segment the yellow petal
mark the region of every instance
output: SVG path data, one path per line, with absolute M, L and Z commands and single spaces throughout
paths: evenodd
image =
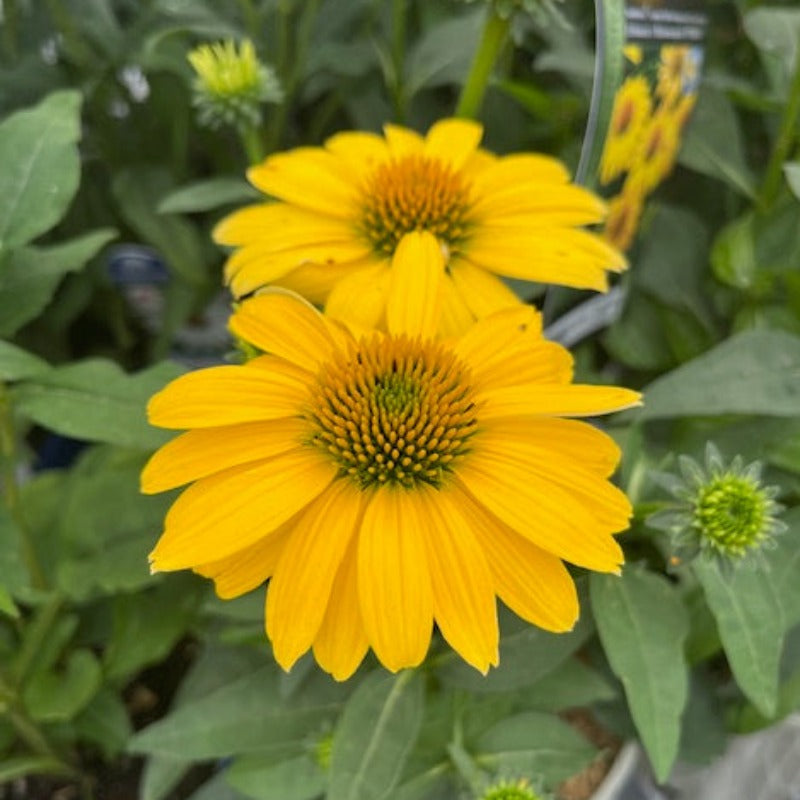
M 304 297 L 310 302 L 320 306 L 324 305 L 330 293 L 339 281 L 354 273 L 374 264 L 376 259 L 371 254 L 363 259 L 334 265 L 311 263 L 307 263 L 297 267 L 276 281 L 279 285 Z
M 456 288 L 451 276 L 446 274 L 440 286 L 442 301 L 442 305 L 439 332 L 442 337 L 458 337 L 471 327 L 476 319 L 461 294 Z
M 333 155 L 327 153 L 321 148 L 304 147 L 270 156 L 262 163 L 250 168 L 247 174 L 250 181 L 260 190 L 272 196 L 303 208 L 339 219 L 350 219 L 354 215 L 356 198 L 353 187 L 341 173 L 341 166 Z
M 491 570 L 497 594 L 506 605 L 520 617 L 546 630 L 563 633 L 572 629 L 578 617 L 579 607 L 576 589 L 571 577 L 560 559 L 546 552 L 516 533 L 488 512 L 465 493 L 461 509 L 470 519 Z
M 546 551 L 576 565 L 603 572 L 617 572 L 624 559 L 619 545 L 611 535 L 591 514 L 578 497 L 552 483 L 531 474 L 518 462 L 485 454 L 477 450 L 470 454 L 469 462 L 458 466 L 458 477 L 477 501 L 515 531 Z
M 165 522 L 165 531 L 149 557 L 154 571 L 176 570 L 192 567 L 223 558 L 249 546 L 276 529 L 314 499 L 331 483 L 338 471 L 336 464 L 314 449 L 305 449 L 284 454 L 267 461 L 230 468 L 198 481 L 183 492 L 168 512 Z
M 385 316 L 390 279 L 390 271 L 386 262 L 382 262 L 353 273 L 337 283 L 329 295 L 325 309 L 327 314 L 333 318 L 364 329 L 372 329 L 380 326 Z
M 477 266 L 500 274 L 525 280 L 557 284 L 605 291 L 607 287 L 606 270 L 617 271 L 625 268 L 626 262 L 619 252 L 606 243 L 598 236 L 580 230 L 557 228 L 552 230 L 532 230 L 499 236 L 497 231 L 477 231 L 469 242 L 465 257 Z
M 365 656 L 368 649 L 368 643 L 362 620 L 358 597 L 357 568 L 357 537 L 353 537 L 334 581 L 325 615 L 313 645 L 313 652 L 320 666 L 329 673 L 338 681 L 347 680 L 356 670 Z
M 327 607 L 333 583 L 358 524 L 361 513 L 363 493 L 350 480 L 341 480 L 334 483 L 302 514 L 290 536 L 269 586 L 266 603 L 266 632 L 272 643 L 275 657 L 282 668 L 288 671 L 299 657 L 309 649 L 317 635 Z
M 377 134 L 357 131 L 349 131 L 336 134 L 325 141 L 325 148 L 346 163 L 352 175 L 357 179 L 363 179 L 371 173 L 383 162 L 390 158 L 390 150 L 385 140 Z
M 516 294 L 499 279 L 488 271 L 481 269 L 462 259 L 454 259 L 451 263 L 450 275 L 457 290 L 475 317 L 479 319 L 495 312 L 522 303 Z
M 416 490 L 427 504 L 431 521 L 424 537 L 432 585 L 435 620 L 446 641 L 470 664 L 484 674 L 498 663 L 498 629 L 494 583 L 484 553 L 476 537 L 471 519 L 464 513 L 463 500 L 464 492 L 452 489 L 438 491 L 431 488 Z
M 507 186 L 476 198 L 471 208 L 471 213 L 481 220 L 482 228 L 505 228 L 513 226 L 541 228 L 557 225 L 586 225 L 600 222 L 606 217 L 607 207 L 602 200 L 591 192 L 578 186 L 526 181 L 518 179 Z M 502 230 L 498 230 L 496 235 L 502 235 Z
M 383 126 L 384 133 L 392 156 L 398 158 L 408 155 L 422 152 L 424 145 L 424 139 L 417 133 L 407 128 L 388 123 Z
M 212 428 L 192 430 L 182 434 L 163 446 L 151 458 L 141 474 L 141 488 L 144 493 L 153 493 L 165 491 L 237 465 L 267 459 L 298 447 L 308 429 L 308 424 L 300 419 L 282 419 L 245 423 Z
M 477 149 L 483 134 L 483 128 L 479 123 L 464 119 L 451 118 L 442 120 L 434 124 L 429 130 L 425 138 L 424 147 L 425 155 L 439 159 L 449 164 L 453 170 L 458 170 Z
M 424 659 L 431 639 L 433 616 L 433 600 L 430 574 L 424 539 L 430 527 L 426 512 L 427 507 L 414 492 L 394 487 L 381 487 L 373 495 L 366 509 L 359 537 L 358 562 L 358 584 L 361 613 L 368 640 L 381 663 L 391 671 L 416 666 Z
M 257 541 L 253 544 L 224 558 L 193 567 L 195 572 L 214 581 L 216 594 L 222 599 L 232 599 L 253 590 L 270 578 L 276 567 L 294 522 L 290 521 Z
M 436 333 L 441 312 L 441 293 L 440 288 L 444 275 L 444 257 L 440 246 L 434 234 L 423 231 L 416 231 L 404 235 L 398 245 L 392 260 L 386 314 L 388 331 L 394 334 L 406 334 L 413 336 L 431 337 Z
M 529 181 L 556 184 L 563 184 L 569 182 L 569 174 L 562 163 L 551 157 L 535 154 L 511 154 L 488 162 L 484 160 L 481 165 L 485 167 L 475 174 L 473 181 L 473 197 L 478 198 L 488 196 L 497 191 L 502 191 L 520 181 Z
M 572 358 L 566 349 L 541 337 L 541 318 L 537 310 L 527 305 L 517 304 L 476 322 L 455 345 L 455 351 L 471 368 L 473 385 L 476 389 L 495 391 L 502 387 L 515 386 L 522 383 L 566 383 L 572 378 Z
M 326 243 L 311 243 L 278 252 L 263 248 L 257 241 L 238 250 L 230 256 L 225 265 L 225 280 L 238 298 L 266 285 L 277 282 L 297 268 L 308 263 L 317 263 L 333 271 L 334 275 L 345 273 L 370 255 L 370 248 L 354 239 L 349 241 Z
M 621 459 L 621 450 L 612 437 L 590 424 L 582 421 L 549 417 L 536 418 L 527 417 L 523 418 L 507 418 L 483 421 L 480 429 L 503 447 L 515 448 L 521 440 L 519 431 L 524 430 L 525 440 L 544 450 L 549 450 L 558 456 L 576 461 L 583 467 L 602 477 L 607 477 L 613 473 Z
M 641 405 L 641 394 L 621 387 L 573 384 L 561 385 L 531 383 L 497 388 L 484 388 L 481 393 L 481 420 L 488 420 L 501 417 L 535 415 L 577 417 L 591 417 Z
M 351 241 L 354 237 L 351 225 L 340 220 L 329 218 L 282 203 L 266 203 L 244 207 L 223 218 L 212 231 L 213 239 L 220 244 L 235 246 L 256 242 L 267 250 L 278 251 L 315 243 Z
M 147 409 L 149 422 L 160 427 L 181 429 L 214 427 L 252 421 L 297 416 L 308 396 L 311 376 L 306 372 L 273 356 L 263 356 L 242 366 L 223 366 L 206 368 L 184 375 L 173 381 L 150 399 Z
M 335 351 L 335 343 L 320 313 L 298 295 L 273 288 L 245 301 L 239 306 L 229 321 L 229 327 L 233 333 L 264 351 L 272 353 L 314 373 L 318 371 L 320 363 L 330 358 Z
M 498 462 L 510 462 L 535 478 L 556 484 L 572 495 L 574 499 L 589 511 L 595 519 L 611 532 L 618 532 L 627 529 L 632 512 L 630 501 L 622 491 L 596 472 L 586 468 L 581 462 L 562 452 L 557 446 L 552 449 L 545 448 L 530 435 L 523 419 L 515 424 L 506 420 L 499 425 L 486 424 L 481 432 L 480 454 Z

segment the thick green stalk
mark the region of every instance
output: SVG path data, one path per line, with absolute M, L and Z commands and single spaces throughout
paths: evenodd
M 259 128 L 256 126 L 249 126 L 239 131 L 241 140 L 250 166 L 258 164 L 263 161 L 265 153 Z
M 30 535 L 30 531 L 22 513 L 16 470 L 17 455 L 16 450 L 16 433 L 14 428 L 11 401 L 6 385 L 0 382 L 0 459 L 3 465 L 3 492 L 6 506 L 19 531 L 21 542 L 22 553 L 33 587 L 39 589 L 46 588 L 46 580 Z
M 490 5 L 479 46 L 473 59 L 467 79 L 460 95 L 455 114 L 460 117 L 475 118 L 479 112 L 486 90 L 489 78 L 498 56 L 506 40 L 511 20 L 501 18 Z
M 790 86 L 788 99 L 783 112 L 778 132 L 765 173 L 765 177 L 759 195 L 759 204 L 762 211 L 768 210 L 777 198 L 781 186 L 783 165 L 789 155 L 796 137 L 797 124 L 800 117 L 800 57 L 798 57 L 792 82 Z

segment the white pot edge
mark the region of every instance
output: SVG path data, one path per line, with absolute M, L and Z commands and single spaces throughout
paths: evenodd
M 591 800 L 618 800 L 622 788 L 629 783 L 632 774 L 636 769 L 640 761 L 640 751 L 638 745 L 634 742 L 628 742 L 621 748 L 603 782 L 591 796 Z

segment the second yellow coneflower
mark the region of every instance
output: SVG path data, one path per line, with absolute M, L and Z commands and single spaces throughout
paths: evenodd
M 424 137 L 400 126 L 385 125 L 385 137 L 365 132 L 345 132 L 328 139 L 323 147 L 305 147 L 271 156 L 247 173 L 253 184 L 279 202 L 258 204 L 235 212 L 216 226 L 216 241 L 237 248 L 226 263 L 225 276 L 235 295 L 242 296 L 271 283 L 298 291 L 313 302 L 325 304 L 327 314 L 366 328 L 384 327 L 391 309 L 418 303 L 420 294 L 433 294 L 441 308 L 441 330 L 451 335 L 466 329 L 475 319 L 519 301 L 497 276 L 602 290 L 607 288 L 606 270 L 619 271 L 626 265 L 621 255 L 596 235 L 581 228 L 603 220 L 605 204 L 588 191 L 571 184 L 564 166 L 552 158 L 529 153 L 497 157 L 479 148 L 482 126 L 471 121 L 451 119 L 437 122 Z M 412 258 L 406 242 L 412 233 L 422 234 L 423 258 Z

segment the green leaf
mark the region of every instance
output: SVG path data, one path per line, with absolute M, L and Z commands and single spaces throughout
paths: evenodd
M 740 125 L 733 106 L 724 93 L 705 86 L 700 92 L 678 159 L 681 164 L 698 172 L 723 181 L 732 188 L 751 199 L 755 199 L 755 181 L 745 159 L 743 140 Z
M 570 726 L 554 715 L 530 711 L 509 717 L 494 725 L 479 738 L 474 746 L 475 760 L 478 765 L 493 772 L 508 775 L 539 775 L 549 785 L 554 785 L 575 774 L 592 761 L 596 754 L 595 748 Z
M 518 620 L 513 630 L 503 635 L 500 641 L 500 664 L 485 676 L 479 673 L 452 653 L 442 659 L 438 672 L 440 679 L 447 685 L 478 692 L 503 692 L 533 685 L 569 657 L 592 634 L 592 626 L 587 615 L 582 615 L 572 632 L 561 634 L 554 634 L 529 625 L 520 628 Z
M 87 706 L 102 684 L 102 673 L 99 663 L 93 653 L 86 649 L 77 649 L 69 654 L 64 671 L 47 671 L 34 673 L 25 686 L 23 696 L 26 709 L 32 718 L 37 721 L 48 722 L 68 721 Z
M 764 551 L 763 559 L 770 572 L 776 595 L 783 609 L 787 629 L 800 623 L 800 582 L 797 577 L 800 573 L 800 514 L 800 506 L 796 506 L 783 514 L 780 519 L 789 527 L 783 534 L 776 537 L 774 549 Z
M 22 535 L 16 523 L 3 504 L 0 504 L 0 576 L 2 576 L 2 584 L 5 591 L 15 597 L 29 586 L 29 574 L 22 554 L 21 543 Z
M 591 576 L 591 603 L 601 641 L 612 669 L 623 684 L 632 716 L 654 768 L 657 777 L 661 782 L 666 778 L 677 754 L 680 735 L 680 722 L 688 692 L 688 671 L 683 652 L 683 646 L 689 630 L 688 616 L 676 589 L 663 577 L 628 565 L 620 577 L 597 574 Z
M 0 785 L 8 785 L 17 779 L 30 775 L 70 775 L 74 774 L 69 766 L 56 758 L 48 756 L 19 756 L 0 760 Z
M 104 669 L 107 681 L 120 682 L 127 680 L 143 667 L 163 659 L 186 632 L 198 606 L 205 586 L 189 576 L 188 580 L 168 580 L 148 591 L 135 594 L 121 594 L 113 599 L 113 627 L 104 656 Z
M 644 420 L 688 416 L 704 416 L 733 413 L 788 417 L 795 417 L 800 406 L 800 338 L 781 331 L 751 330 L 733 336 L 716 347 L 658 379 L 644 389 L 644 406 L 639 414 Z
M 715 275 L 721 282 L 739 289 L 749 289 L 753 284 L 758 267 L 756 256 L 754 225 L 755 215 L 749 212 L 727 224 L 720 232 L 714 242 L 710 256 L 712 269 Z
M 340 709 L 340 697 L 336 687 L 331 687 L 327 693 L 305 694 L 287 706 L 280 702 L 277 677 L 271 665 L 256 671 L 177 709 L 166 717 L 135 734 L 129 743 L 128 750 L 182 759 L 198 759 L 218 758 L 241 753 L 262 751 L 289 757 L 298 753 L 309 734 Z
M 181 187 L 166 194 L 159 203 L 157 210 L 160 214 L 181 213 L 193 213 L 211 210 L 224 205 L 264 201 L 263 195 L 241 178 L 227 177 L 217 177 L 211 179 L 195 182 Z
M 595 3 L 597 22 L 603 24 L 597 29 L 603 32 L 603 39 L 597 43 L 591 103 L 579 164 L 576 173 L 576 182 L 593 185 L 596 179 L 605 142 L 611 119 L 615 95 L 622 82 L 624 69 L 623 49 L 625 42 L 625 0 L 604 0 L 604 3 Z
M 422 676 L 415 671 L 407 670 L 395 675 L 375 671 L 362 682 L 346 705 L 334 734 L 327 800 L 376 800 L 392 797 L 391 793 L 401 776 L 403 767 L 420 731 L 424 707 Z
M 226 780 L 231 786 L 254 800 L 312 800 L 324 792 L 326 785 L 326 776 L 313 760 L 307 756 L 303 755 L 276 763 L 263 764 L 256 755 L 238 758 L 226 771 Z
M 573 657 L 562 663 L 559 667 L 525 690 L 522 700 L 526 708 L 554 712 L 569 708 L 586 707 L 596 703 L 614 699 L 616 695 L 615 689 L 601 674 L 587 666 L 577 658 Z
M 0 175 L 0 249 L 10 249 L 25 244 L 54 226 L 64 214 L 79 185 L 80 177 L 80 160 L 76 144 L 80 135 L 80 116 L 81 94 L 76 91 L 59 91 L 51 94 L 35 107 L 15 113 L 0 124 L 0 162 L 4 165 Z
M 10 252 L 5 262 L 0 268 L 0 335 L 10 336 L 26 323 L 36 317 L 47 306 L 61 281 L 66 274 L 80 269 L 112 239 L 117 235 L 116 230 L 105 228 L 84 234 L 69 241 L 46 247 L 26 246 Z
M 117 693 L 105 686 L 95 696 L 89 704 L 74 721 L 75 730 L 82 740 L 93 743 L 109 761 L 122 751 L 132 733 L 132 727 L 125 704 Z
M 0 614 L 4 614 L 14 619 L 19 619 L 20 613 L 10 593 L 4 586 L 0 584 Z
M 793 194 L 798 199 L 800 199 L 800 162 L 785 162 L 783 166 L 784 174 L 789 187 Z
M 781 80 L 784 89 L 788 89 L 788 82 L 796 67 L 800 42 L 800 10 L 791 8 L 754 8 L 745 14 L 743 20 L 744 31 L 767 59 L 775 57 L 780 63 L 782 73 Z
M 8 342 L 0 341 L 0 381 L 6 382 L 15 381 L 33 376 L 50 368 L 48 364 L 38 357 Z
M 201 285 L 208 281 L 207 259 L 203 247 L 203 241 L 194 225 L 182 218 L 158 213 L 156 209 L 160 201 L 171 189 L 171 180 L 165 169 L 149 166 L 122 170 L 117 173 L 112 184 L 112 190 L 124 219 L 146 242 L 154 246 L 165 258 L 170 267 L 187 282 L 194 285 Z
M 135 374 L 125 374 L 115 363 L 99 359 L 92 359 L 55 368 L 13 388 L 12 392 L 15 409 L 22 415 L 57 433 L 84 440 L 110 443 L 133 448 L 152 449 L 164 443 L 173 434 L 151 427 L 146 420 L 145 407 L 149 397 L 181 373 L 181 369 L 172 363 L 164 362 Z
M 774 576 L 763 567 L 731 568 L 724 575 L 715 561 L 698 558 L 693 562 L 693 569 L 705 592 L 707 601 L 716 619 L 721 640 L 737 683 L 746 696 L 767 716 L 772 716 L 776 710 L 779 662 L 786 628 L 783 609 L 774 584 Z

